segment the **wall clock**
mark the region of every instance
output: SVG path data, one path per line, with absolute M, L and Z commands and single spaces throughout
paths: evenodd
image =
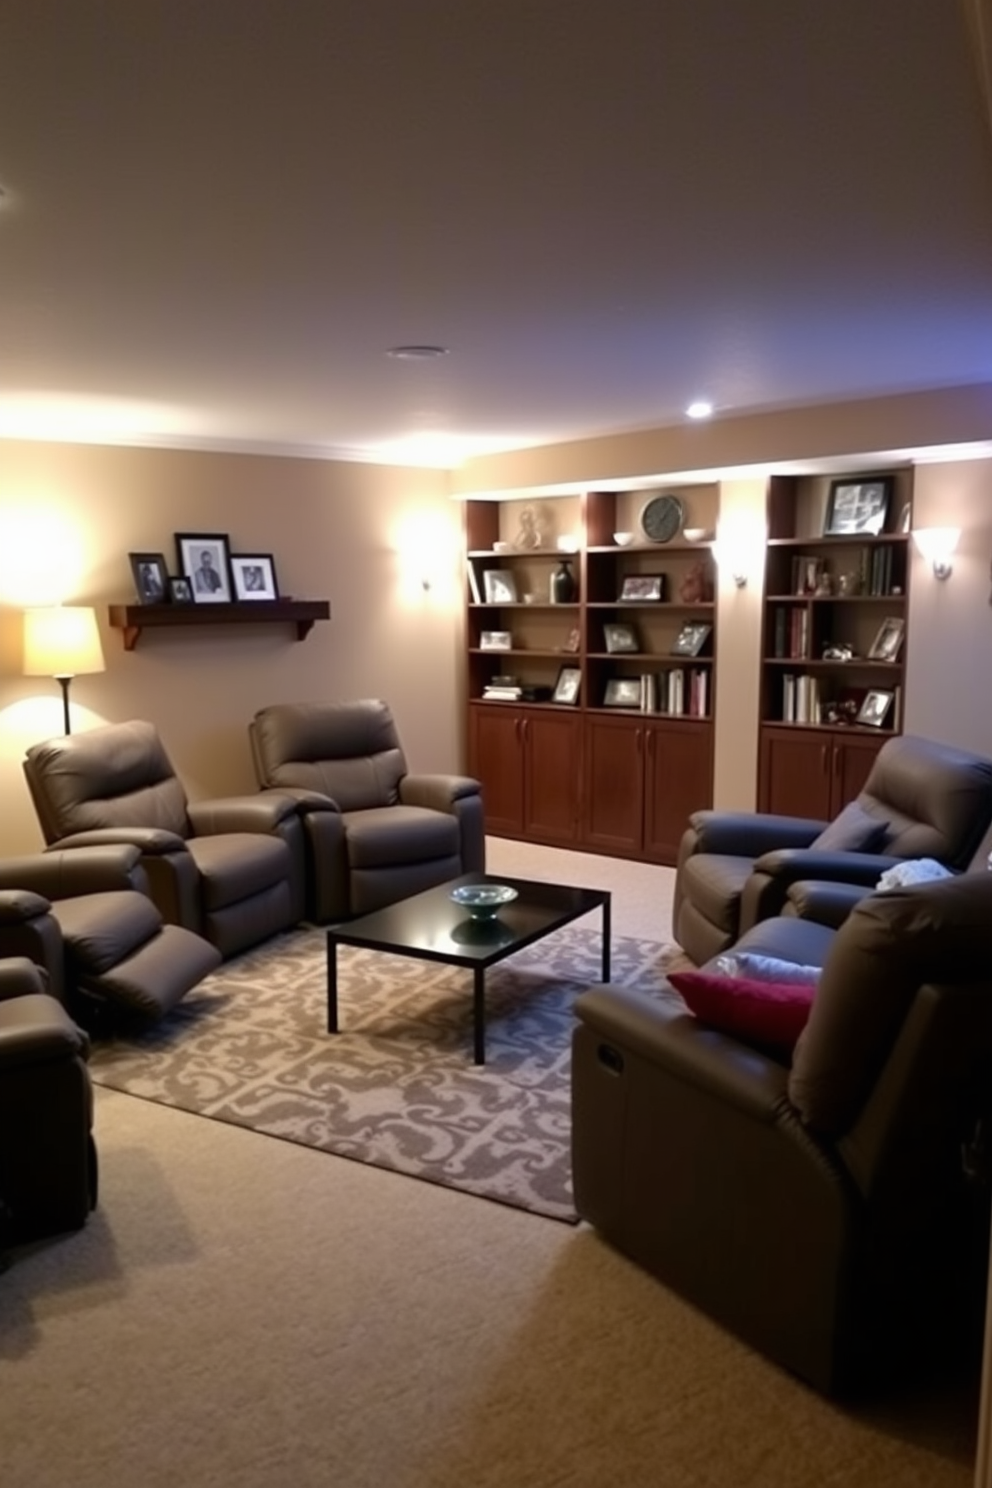
M 643 508 L 640 518 L 642 530 L 648 539 L 655 542 L 668 542 L 681 530 L 684 515 L 682 502 L 673 494 L 663 493 L 652 497 Z

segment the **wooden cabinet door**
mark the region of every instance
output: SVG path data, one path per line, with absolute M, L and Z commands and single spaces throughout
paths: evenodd
M 834 814 L 832 807 L 832 735 L 825 731 L 766 728 L 762 731 L 759 768 L 759 810 L 763 812 L 827 820 Z
M 842 808 L 857 796 L 863 788 L 879 750 L 884 742 L 884 738 L 853 734 L 845 737 L 835 736 L 833 743 L 831 806 L 831 815 L 837 815 Z
M 579 826 L 580 743 L 579 718 L 573 714 L 536 711 L 523 716 L 521 725 L 524 767 L 524 829 L 528 838 L 554 845 L 571 845 L 577 841 Z
M 524 782 L 520 716 L 514 709 L 491 704 L 470 706 L 469 753 L 469 773 L 481 782 L 486 831 L 498 835 L 521 835 L 524 825 Z
M 710 723 L 676 722 L 653 722 L 645 728 L 645 754 L 644 851 L 653 861 L 675 865 L 679 845 L 692 811 L 712 806 L 712 775 L 713 732 Z
M 582 774 L 582 841 L 586 846 L 605 853 L 623 856 L 641 853 L 643 840 L 643 788 L 645 727 L 639 720 L 587 714 L 586 718 Z

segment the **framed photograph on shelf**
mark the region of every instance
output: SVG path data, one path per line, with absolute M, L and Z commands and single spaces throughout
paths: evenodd
M 561 649 L 565 652 L 574 654 L 579 652 L 581 643 L 581 633 L 579 627 L 573 627 L 569 632 L 564 645 Z
M 160 553 L 134 552 L 128 554 L 138 599 L 140 604 L 160 604 L 169 601 L 168 571 L 164 555 Z
M 230 560 L 235 596 L 239 600 L 247 601 L 258 600 L 274 600 L 279 597 L 273 558 L 271 554 L 232 554 Z
M 175 538 L 178 562 L 183 574 L 190 582 L 194 603 L 230 603 L 232 599 L 229 537 L 225 534 L 189 533 L 176 533 Z
M 487 631 L 481 631 L 480 640 L 480 649 L 487 651 L 508 651 L 512 649 L 512 633 L 507 631 Z
M 619 595 L 619 601 L 662 601 L 665 597 L 665 574 L 630 574 L 623 578 Z
M 607 681 L 605 689 L 603 702 L 605 707 L 641 708 L 641 680 L 638 676 L 633 678 L 614 678 Z
M 483 576 L 485 601 L 490 604 L 517 603 L 518 598 L 516 576 L 512 570 L 485 570 Z
M 893 690 L 871 689 L 866 694 L 862 702 L 856 718 L 856 723 L 875 727 L 882 727 L 885 722 L 894 698 Z
M 700 622 L 687 622 L 682 627 L 671 648 L 671 654 L 679 656 L 696 657 L 700 655 L 710 636 L 713 627 L 708 623 Z
M 883 529 L 888 511 L 892 488 L 892 478 L 887 477 L 868 480 L 837 479 L 831 482 L 823 534 L 827 536 L 850 534 L 878 535 Z
M 574 704 L 578 703 L 581 679 L 581 669 L 576 666 L 563 666 L 560 670 L 554 687 L 551 702 L 562 704 Z
M 173 604 L 182 605 L 192 604 L 194 600 L 190 582 L 187 578 L 174 576 L 169 579 L 170 600 Z
M 890 662 L 896 661 L 903 641 L 905 623 L 902 617 L 887 617 L 882 623 L 868 653 L 868 659 Z
M 631 625 L 615 623 L 605 623 L 603 627 L 605 648 L 608 653 L 634 652 L 639 651 L 639 643 L 636 631 Z

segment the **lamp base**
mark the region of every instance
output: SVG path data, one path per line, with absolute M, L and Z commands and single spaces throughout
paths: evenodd
M 70 719 L 69 696 L 69 689 L 72 678 L 71 676 L 57 676 L 56 679 L 59 683 L 62 691 L 63 704 L 64 732 L 67 736 L 71 734 Z

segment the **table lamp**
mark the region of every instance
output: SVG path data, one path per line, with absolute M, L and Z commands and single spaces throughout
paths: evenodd
M 64 733 L 70 735 L 69 686 L 74 675 L 102 672 L 106 670 L 94 608 L 67 606 L 27 608 L 24 613 L 24 642 L 23 673 L 28 676 L 52 676 L 60 683 L 63 696 Z

